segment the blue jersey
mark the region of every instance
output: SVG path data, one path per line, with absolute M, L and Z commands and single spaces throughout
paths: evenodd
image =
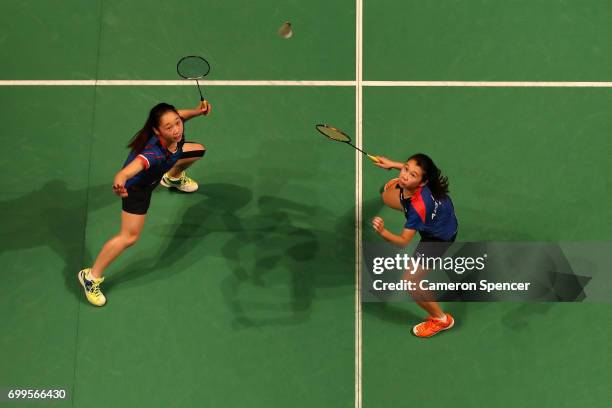
M 453 239 L 457 232 L 458 224 L 454 211 L 453 203 L 448 196 L 441 200 L 435 200 L 429 188 L 425 185 L 417 190 L 410 198 L 404 199 L 402 194 L 402 203 L 406 219 L 405 228 L 417 230 L 422 235 L 436 238 L 446 241 Z
M 135 159 L 141 160 L 145 168 L 140 172 L 128 180 L 125 185 L 127 187 L 137 185 L 137 186 L 146 187 L 157 185 L 165 173 L 172 168 L 179 159 L 182 153 L 182 147 L 184 143 L 184 137 L 177 145 L 177 149 L 174 153 L 168 150 L 164 142 L 156 136 L 152 136 L 147 142 L 143 150 L 138 153 L 131 151 L 123 166 L 124 168 Z

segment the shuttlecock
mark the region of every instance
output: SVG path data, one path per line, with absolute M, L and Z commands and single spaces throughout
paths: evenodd
M 284 22 L 281 26 L 278 31 L 279 36 L 286 39 L 287 39 L 293 36 L 292 26 L 290 22 Z

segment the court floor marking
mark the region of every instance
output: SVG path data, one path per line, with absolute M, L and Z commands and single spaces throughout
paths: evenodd
M 368 81 L 359 80 L 349 81 L 301 80 L 219 80 L 199 81 L 203 86 L 298 86 L 361 87 L 469 87 L 534 88 L 612 88 L 612 82 L 568 82 L 558 81 L 554 82 L 546 81 Z M 181 80 L 101 80 L 0 80 L 0 86 L 193 86 L 193 81 Z M 359 72 L 362 74 L 362 67 Z
M 362 408 L 362 316 L 361 293 L 361 272 L 362 264 L 361 260 L 362 248 L 362 162 L 361 153 L 356 150 L 355 155 L 356 170 L 355 185 L 355 285 L 355 408 Z M 356 103 L 355 120 L 356 146 L 361 149 L 363 145 L 362 131 L 363 61 L 363 49 L 362 45 L 363 37 L 363 32 L 362 28 L 363 0 L 356 0 L 356 44 L 355 91 L 356 95 L 355 102 Z
M 81 299 L 77 303 L 76 329 L 75 340 L 75 349 L 73 375 L 72 392 L 70 396 L 71 406 L 74 408 L 78 390 L 77 386 L 79 355 L 79 344 L 80 310 L 83 303 Z M 89 211 L 90 197 L 91 191 L 87 187 L 86 195 L 85 212 L 83 234 L 81 261 L 84 262 L 85 247 L 87 242 L 87 232 Z M 100 57 L 103 27 L 103 22 L 101 18 L 99 24 L 96 57 L 96 69 L 95 74 L 98 78 L 100 67 Z M 92 91 L 93 95 L 93 100 L 91 116 L 91 129 L 90 134 L 93 136 L 96 124 L 96 110 L 98 91 L 97 93 L 95 87 Z M 89 152 L 87 176 L 87 184 L 89 187 L 91 180 L 91 166 L 93 154 L 93 140 L 90 141 Z M 102 0 L 99 6 L 99 15 L 103 15 L 104 3 Z

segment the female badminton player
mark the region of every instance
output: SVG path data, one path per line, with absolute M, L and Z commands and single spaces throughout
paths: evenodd
M 184 122 L 194 117 L 210 114 L 212 106 L 206 101 L 202 101 L 196 109 L 178 110 L 172 105 L 161 103 L 152 108 L 144 125 L 135 135 L 129 144 L 130 152 L 122 168 L 115 176 L 112 188 L 114 192 L 122 198 L 121 226 L 119 233 L 105 243 L 91 268 L 82 269 L 78 274 L 78 279 L 84 290 L 87 300 L 95 306 L 104 306 L 106 299 L 100 288 L 105 270 L 125 249 L 133 245 L 138 239 L 143 227 L 153 191 L 158 184 L 185 192 L 195 192 L 198 187 L 197 183 L 185 175 L 185 170 L 206 153 L 205 147 L 199 143 L 185 142 L 184 137 Z
M 375 217 L 372 221 L 373 228 L 384 239 L 403 248 L 410 243 L 418 231 L 421 238 L 413 256 L 428 258 L 441 257 L 456 238 L 458 225 L 451 199 L 448 194 L 448 179 L 444 177 L 431 158 L 424 154 L 419 153 L 412 156 L 404 163 L 393 161 L 387 158 L 378 156 L 379 160 L 377 166 L 386 169 L 400 169 L 399 177 L 391 180 L 383 187 L 381 194 L 384 203 L 394 209 L 403 211 L 406 218 L 404 229 L 400 235 L 393 234 L 385 228 L 384 220 L 380 217 Z M 426 292 L 421 291 L 420 294 L 413 294 L 415 300 L 429 315 L 426 321 L 414 326 L 413 333 L 419 337 L 430 337 L 443 330 L 450 329 L 454 324 L 454 318 L 448 313 L 443 312 L 438 303 L 427 298 Z M 403 279 L 420 281 L 428 271 L 420 267 L 412 276 L 407 272 Z

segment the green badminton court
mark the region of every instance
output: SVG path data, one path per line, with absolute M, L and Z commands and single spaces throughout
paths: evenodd
M 607 168 L 612 147 L 612 87 L 439 86 L 439 81 L 510 81 L 603 82 L 612 80 L 611 2 L 543 0 L 422 2 L 413 0 L 263 1 L 150 1 L 4 0 L 0 17 L 0 114 L 4 187 L 0 193 L 1 234 L 0 311 L 0 389 L 64 389 L 68 399 L 44 402 L 0 400 L 0 406 L 115 407 L 488 407 L 607 407 L 610 400 L 609 303 L 445 303 L 458 322 L 453 330 L 425 340 L 411 336 L 411 328 L 425 316 L 414 303 L 356 303 L 356 237 L 362 233 L 363 243 L 378 242 L 368 220 L 382 214 L 390 229 L 401 230 L 404 215 L 381 206 L 378 190 L 393 175 L 364 160 L 358 172 L 354 150 L 324 140 L 313 131 L 315 123 L 328 122 L 354 135 L 361 133 L 363 146 L 370 152 L 401 160 L 416 152 L 429 153 L 448 176 L 460 226 L 459 241 L 611 242 L 612 196 Z M 119 230 L 121 203 L 111 190 L 112 179 L 127 157 L 126 143 L 142 125 L 150 108 L 163 100 L 184 109 L 196 106 L 199 97 L 195 86 L 165 85 L 161 82 L 178 80 L 174 66 L 182 55 L 203 54 L 213 66 L 207 81 L 224 81 L 202 87 L 214 111 L 185 125 L 186 138 L 206 145 L 208 154 L 188 171 L 201 187 L 195 194 L 155 190 L 142 238 L 108 268 L 103 288 L 109 303 L 101 309 L 88 304 L 76 279 L 77 271 L 91 264 L 104 242 Z M 276 34 L 283 21 L 291 21 L 295 34 L 287 41 Z M 356 81 L 356 67 L 361 62 L 362 78 Z M 96 85 L 93 80 L 124 81 Z M 160 81 L 145 85 L 125 81 Z M 287 82 L 262 86 L 265 80 Z M 355 51 L 361 37 L 361 59 Z M 417 87 L 399 81 L 418 81 Z

